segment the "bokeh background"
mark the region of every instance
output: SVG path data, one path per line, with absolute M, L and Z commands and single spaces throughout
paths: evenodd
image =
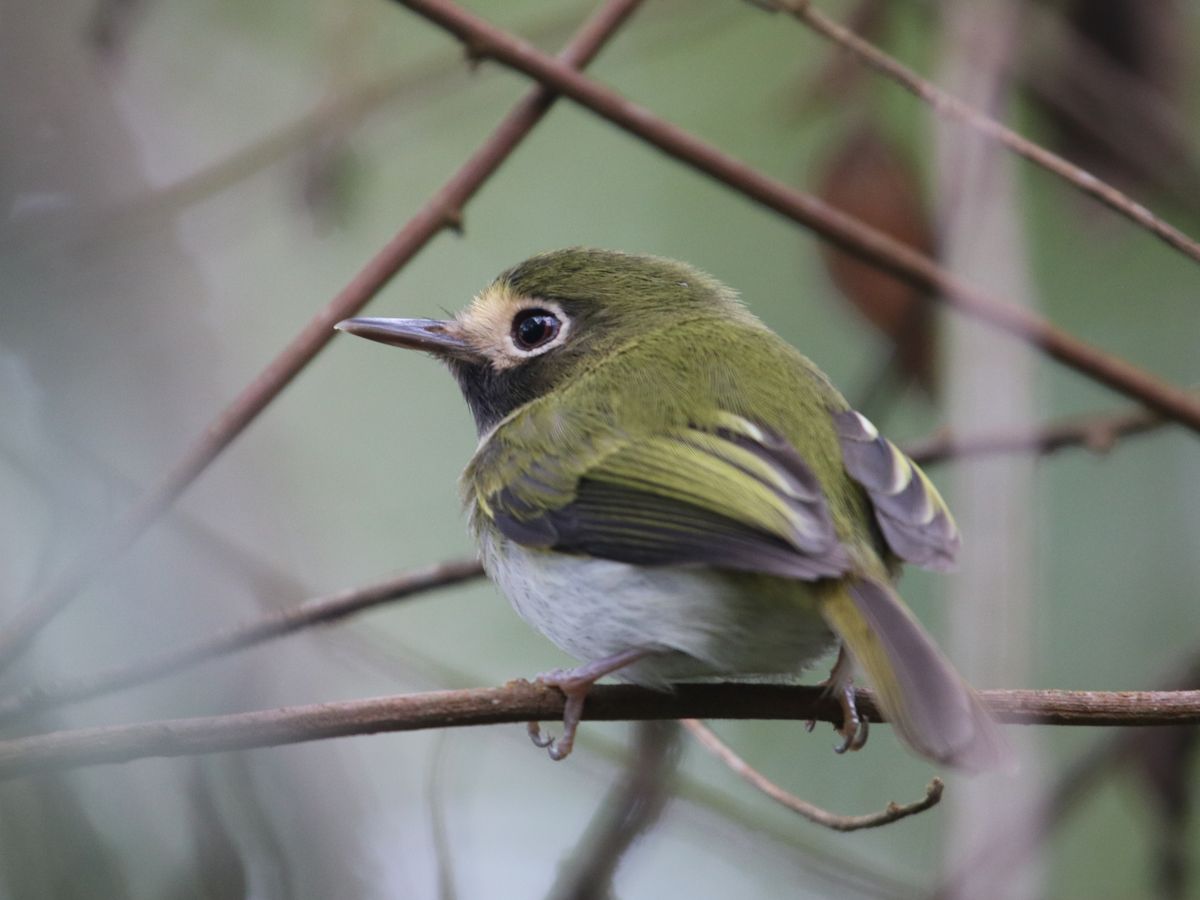
M 0 1 L 0 604 L 10 610 L 52 579 L 182 453 L 224 406 L 474 150 L 528 84 L 491 63 L 469 68 L 453 40 L 401 7 L 381 0 L 163 2 L 159 0 Z M 588 724 L 570 761 L 551 765 L 516 726 L 386 736 L 88 769 L 0 786 L 0 897 L 544 897 L 625 758 L 626 727 Z M 649 0 L 590 70 L 604 82 L 769 174 L 841 202 L 938 252 L 953 270 L 1179 385 L 1200 380 L 1200 274 L 1193 263 L 1042 173 L 980 148 L 895 87 L 858 73 L 798 23 L 735 0 Z M 113 561 L 2 680 L 4 692 L 117 665 L 300 600 L 470 551 L 455 482 L 475 443 L 472 424 L 452 382 L 431 360 L 337 338 L 130 552 Z M 459 308 L 501 269 L 541 249 L 586 244 L 681 257 L 737 287 L 755 313 L 813 358 L 901 442 L 947 426 L 962 434 L 1126 407 L 1126 401 L 1009 341 L 899 292 L 908 314 L 886 334 L 871 298 L 884 289 L 827 257 L 811 235 L 566 102 L 560 103 L 466 208 L 464 234 L 441 233 L 368 307 L 369 314 L 435 316 Z M 1200 472 L 1194 436 L 1167 426 L 1107 449 L 944 465 L 931 472 L 960 513 L 968 549 L 958 576 L 905 578 L 904 595 L 980 687 L 1150 688 L 1200 648 Z M 1200 8 L 1181 2 L 959 4 L 885 0 L 826 5 L 917 68 L 1117 182 L 1191 233 L 1200 231 L 1196 57 Z M 827 834 L 756 794 L 696 747 L 688 747 L 675 800 L 618 871 L 616 894 L 627 898 L 924 896 L 987 842 L 1033 826 L 1028 812 L 1063 769 L 1106 735 L 1097 729 L 1044 729 L 1014 737 L 1027 757 L 1021 776 L 970 783 L 951 774 L 943 807 L 873 833 Z M 9 727 L 9 734 L 502 682 L 568 662 L 520 621 L 488 583 L 430 594 Z M 962 896 L 1128 897 L 1167 893 L 1164 858 L 1200 867 L 1200 839 L 1181 811 L 1198 777 L 1183 740 L 1130 756 L 1070 807 L 1059 827 L 1013 870 L 969 884 Z M 863 812 L 919 796 L 932 771 L 878 727 L 864 753 L 837 758 L 827 726 L 808 736 L 798 723 L 718 723 L 719 733 L 782 786 L 836 811 Z M 558 49 L 592 4 L 475 0 L 470 8 L 547 49 Z M 1195 877 L 1175 894 L 1200 896 Z

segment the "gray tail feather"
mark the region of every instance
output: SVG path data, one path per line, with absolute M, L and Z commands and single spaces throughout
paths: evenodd
M 1012 757 L 996 725 L 970 686 L 964 681 L 890 587 L 865 577 L 848 583 L 842 599 L 827 602 L 825 615 L 845 643 L 877 694 L 883 712 L 902 739 L 917 753 L 939 763 L 976 771 L 1004 766 Z

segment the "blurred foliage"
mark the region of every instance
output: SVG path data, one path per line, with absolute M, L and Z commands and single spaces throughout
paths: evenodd
M 0 178 L 0 492 L 0 602 L 11 608 L 129 502 L 127 482 L 148 485 L 476 146 L 527 85 L 489 63 L 469 70 L 453 42 L 395 4 L 362 1 L 157 3 L 78 0 L 46 5 L 0 0 L 0 124 L 7 142 Z M 584 725 L 582 749 L 566 765 L 550 765 L 515 726 L 456 732 L 441 746 L 429 734 L 383 736 L 185 760 L 149 761 L 0 786 L 0 896 L 167 896 L 434 897 L 436 873 L 426 785 L 433 752 L 444 746 L 442 798 L 455 881 L 463 898 L 543 895 L 615 774 L 622 725 Z M 3 686 L 92 669 L 403 567 L 469 552 L 454 482 L 476 439 L 454 384 L 429 360 L 336 340 L 186 496 L 174 518 L 153 531 L 58 620 Z M 564 102 L 553 112 L 467 208 L 465 237 L 441 234 L 370 307 L 371 314 L 434 315 L 460 307 L 500 269 L 536 251 L 566 244 L 598 245 L 685 258 L 740 289 L 750 307 L 848 389 L 864 383 L 890 353 L 888 342 L 837 296 L 812 237 Z M 1101 456 L 1062 452 L 1037 469 L 1037 506 L 1027 516 L 1038 547 L 1032 687 L 1151 688 L 1170 657 L 1195 644 L 1200 489 L 1194 436 L 1167 429 Z M 44 728 L 210 713 L 433 687 L 503 682 L 566 662 L 485 584 L 363 615 L 362 620 L 258 649 L 40 721 Z M 770 174 L 806 186 L 864 111 L 853 98 L 816 111 L 797 100 L 826 67 L 832 51 L 796 24 L 732 0 L 649 2 L 592 68 L 598 78 Z M 944 810 L 853 838 L 820 833 L 745 789 L 728 771 L 691 753 L 681 796 L 617 875 L 619 896 L 765 897 L 890 895 L 928 886 L 943 865 Z M 1178 383 L 1196 382 L 1200 317 L 1195 266 L 1040 172 L 1021 168 L 1021 204 L 1039 309 L 1066 328 Z M 863 753 L 835 758 L 831 732 L 808 736 L 797 723 L 722 724 L 721 734 L 782 785 L 835 810 L 864 811 L 919 794 L 930 773 L 880 727 Z M 1089 797 L 1046 848 L 1048 897 L 1144 896 L 1157 870 L 1155 811 L 1138 780 L 1121 778 Z M 337 110 L 362 84 L 393 85 L 355 115 L 305 134 L 209 188 L 157 205 L 162 192 L 318 110 Z M 930 114 L 911 96 L 873 84 L 869 109 L 930 185 Z M 559 46 L 588 5 L 478 0 L 472 8 L 548 48 Z M 936 23 L 926 5 L 896 1 L 877 39 L 924 71 L 935 71 Z M 1038 415 L 1044 417 L 1116 406 L 1110 393 L 1047 361 L 1037 363 Z M 937 407 L 906 394 L 887 417 L 894 437 L 917 437 L 942 421 Z M 260 561 L 249 569 L 191 538 L 183 519 L 199 520 Z M 940 580 L 914 572 L 904 594 L 937 632 Z M 1064 764 L 1099 735 L 1053 728 L 1048 766 Z M 1147 198 L 1196 233 L 1196 208 L 1155 184 Z M 1014 120 L 1036 139 L 1054 137 L 1035 100 L 1018 100 Z M 1200 101 L 1191 78 L 1171 100 L 1194 133 Z M 1174 30 L 1195 58 L 1200 14 L 1185 8 Z M 1195 762 L 1172 787 L 1196 786 Z M 1185 847 L 1196 872 L 1200 840 Z

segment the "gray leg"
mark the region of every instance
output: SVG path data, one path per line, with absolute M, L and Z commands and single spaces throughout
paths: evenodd
M 559 688 L 566 697 L 563 724 L 564 730 L 562 736 L 556 739 L 542 736 L 538 722 L 530 722 L 527 726 L 530 737 L 536 746 L 546 748 L 550 757 L 555 760 L 563 760 L 571 753 L 577 728 L 581 719 L 586 695 L 596 681 L 644 658 L 655 652 L 647 649 L 631 649 L 570 669 L 562 669 L 539 675 L 535 682 Z
M 831 692 L 836 692 L 843 714 L 842 723 L 837 729 L 844 740 L 834 748 L 837 754 L 860 750 L 866 743 L 869 733 L 869 722 L 859 717 L 855 703 L 855 695 L 852 678 L 852 661 L 843 644 L 839 651 L 839 655 L 825 685 Z
M 837 754 L 860 750 L 866 743 L 869 733 L 869 722 L 859 717 L 855 703 L 855 695 L 852 678 L 852 662 L 843 644 L 839 651 L 836 662 L 828 677 L 819 685 L 831 693 L 836 693 L 843 715 L 841 725 L 836 729 L 843 738 L 842 742 L 834 748 Z M 815 720 L 805 724 L 808 731 L 812 731 L 815 726 Z

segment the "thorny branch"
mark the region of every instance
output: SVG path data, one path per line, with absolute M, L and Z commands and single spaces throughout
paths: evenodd
M 218 716 L 159 721 L 56 732 L 0 741 L 0 780 L 26 774 L 155 756 L 170 757 L 297 743 L 352 735 L 557 719 L 563 715 L 564 695 L 555 688 L 516 680 L 502 687 L 433 692 L 273 709 Z M 585 718 L 596 721 L 703 718 L 841 721 L 841 706 L 820 687 L 761 684 L 680 684 L 670 694 L 628 685 L 599 685 L 589 693 Z M 999 721 L 1013 724 L 1150 726 L 1200 723 L 1200 690 L 1177 691 L 1108 692 L 997 690 L 980 692 L 980 696 Z M 859 714 L 876 722 L 883 721 L 870 692 L 858 691 L 856 701 Z
M 0 672 L 27 647 L 34 635 L 77 595 L 88 582 L 142 535 L 333 338 L 335 323 L 356 313 L 388 283 L 431 239 L 445 229 L 461 229 L 463 207 L 545 114 L 557 96 L 550 89 L 538 87 L 526 95 L 460 169 L 299 333 L 210 425 L 173 468 L 114 523 L 46 589 L 28 599 L 7 622 L 0 623 Z M 560 58 L 565 66 L 585 65 L 637 7 L 641 0 L 611 0 L 581 28 Z
M 939 115 L 965 123 L 984 136 L 1069 183 L 1082 192 L 1098 200 L 1150 232 L 1169 245 L 1195 261 L 1200 262 L 1200 243 L 1169 224 L 1113 186 L 1056 154 L 1029 140 L 972 106 L 940 89 L 882 50 L 819 11 L 811 0 L 767 0 L 764 8 L 787 12 L 810 28 L 853 54 L 862 62 L 893 81 L 926 103 Z
M 891 802 L 883 811 L 862 815 L 841 815 L 832 813 L 785 790 L 750 765 L 712 731 L 708 726 L 696 719 L 686 719 L 682 723 L 701 744 L 735 773 L 761 792 L 786 808 L 819 825 L 840 832 L 848 832 L 883 826 L 930 809 L 940 802 L 945 785 L 938 777 L 931 780 L 922 799 L 909 804 L 901 805 Z

